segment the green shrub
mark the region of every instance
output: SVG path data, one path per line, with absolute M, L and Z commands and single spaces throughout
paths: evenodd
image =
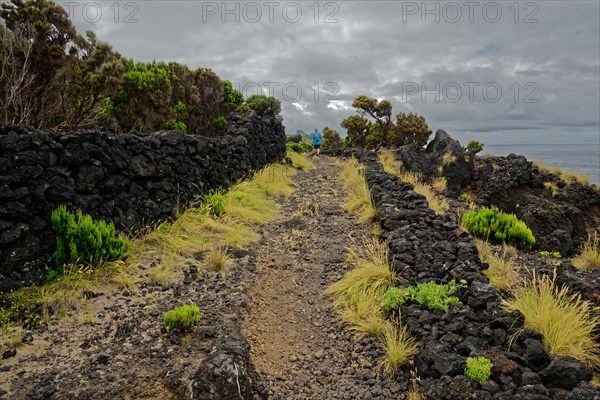
M 307 152 L 313 147 L 308 143 L 304 142 L 296 143 L 292 142 L 288 142 L 287 144 L 286 142 L 286 148 L 288 152 L 292 152 L 301 153 Z
M 51 223 L 57 234 L 57 247 L 53 254 L 57 269 L 49 271 L 49 277 L 53 278 L 64 273 L 64 264 L 69 263 L 84 263 L 95 265 L 103 262 L 126 259 L 130 255 L 131 244 L 128 240 L 116 235 L 114 224 L 103 221 L 94 221 L 90 216 L 79 211 L 73 213 L 67 210 L 63 204 L 51 213 Z
M 507 243 L 512 244 L 518 247 L 530 249 L 535 245 L 536 241 L 531 230 L 527 226 L 524 222 L 519 220 L 514 214 L 506 214 L 499 211 L 498 208 L 481 208 L 478 212 L 474 211 L 469 211 L 464 213 L 462 219 L 462 225 L 466 227 L 471 234 L 476 237 L 497 243 Z
M 458 289 L 465 286 L 465 283 L 458 284 L 453 280 L 446 284 L 438 284 L 434 281 L 430 281 L 425 283 L 420 283 L 415 286 L 403 288 L 400 289 L 395 287 L 388 289 L 381 299 L 381 307 L 386 311 L 397 309 L 409 299 L 413 300 L 421 304 L 425 304 L 431 309 L 447 310 L 450 305 L 455 304 L 460 304 L 460 301 L 454 294 Z
M 410 292 L 410 288 L 402 288 L 392 287 L 387 290 L 382 297 L 381 302 L 381 306 L 383 310 L 387 312 L 398 309 L 404 303 L 411 297 Z
M 493 366 L 490 359 L 483 357 L 469 357 L 466 361 L 466 367 L 464 373 L 467 377 L 480 384 L 482 384 L 488 380 L 491 374 L 491 369 Z
M 478 153 L 482 151 L 484 147 L 484 144 L 480 142 L 475 140 L 471 140 L 467 145 L 468 146 L 463 147 L 463 151 L 474 154 Z
M 223 131 L 227 125 L 228 123 L 227 119 L 223 116 L 220 116 L 211 121 L 211 125 L 215 128 L 220 131 Z
M 216 193 L 211 193 L 203 195 L 203 202 L 208 208 L 211 215 L 215 217 L 220 217 L 224 215 L 226 211 L 224 204 L 224 197 L 223 193 L 215 192 Z
M 460 200 L 467 202 L 472 202 L 472 197 L 467 193 L 462 193 L 459 197 Z
M 163 320 L 170 330 L 176 330 L 180 332 L 190 332 L 199 323 L 200 317 L 200 312 L 198 307 L 194 304 L 190 305 L 184 305 L 181 307 L 176 307 L 171 311 L 163 312 Z
M 270 96 L 258 95 L 251 95 L 246 101 L 247 106 L 261 116 L 276 116 L 280 113 L 281 109 L 281 104 L 279 100 L 275 98 Z

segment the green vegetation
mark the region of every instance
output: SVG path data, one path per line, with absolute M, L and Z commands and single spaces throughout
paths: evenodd
M 346 162 L 342 170 L 341 180 L 344 186 L 349 193 L 349 197 L 343 206 L 349 211 L 357 214 L 359 223 L 373 222 L 377 214 L 367 183 L 362 172 L 364 168 L 356 159 L 352 158 Z
M 543 256 L 551 256 L 555 258 L 560 258 L 562 257 L 561 253 L 557 251 L 553 252 L 545 251 L 540 251 L 539 254 Z
M 463 151 L 470 155 L 471 157 L 478 153 L 482 151 L 484 147 L 484 144 L 480 142 L 475 140 L 471 140 L 467 145 L 463 147 Z
M 51 223 L 57 235 L 57 247 L 53 254 L 56 265 L 56 269 L 48 271 L 51 279 L 64 274 L 64 265 L 68 263 L 77 264 L 86 264 L 94 267 L 106 262 L 125 259 L 129 256 L 131 248 L 130 241 L 116 235 L 114 224 L 103 221 L 95 221 L 88 215 L 78 210 L 74 213 L 70 211 L 63 205 L 52 212 Z
M 518 247 L 530 249 L 534 246 L 536 241 L 531 231 L 524 222 L 520 221 L 514 214 L 506 214 L 501 212 L 495 208 L 481 208 L 478 212 L 474 211 L 468 211 L 463 214 L 462 220 L 462 224 L 473 236 L 496 243 L 507 243 L 516 245 Z
M 212 193 L 206 194 L 203 197 L 203 202 L 206 206 L 212 216 L 216 217 L 220 217 L 225 214 L 224 197 L 223 193 L 219 192 Z
M 323 134 L 323 138 L 321 148 L 323 150 L 338 149 L 343 147 L 344 145 L 343 139 L 342 139 L 340 134 L 336 131 L 327 127 L 325 127 L 322 132 Z
M 509 311 L 519 310 L 525 318 L 524 328 L 539 332 L 543 337 L 543 345 L 549 353 L 558 356 L 571 356 L 596 369 L 600 367 L 600 345 L 597 340 L 597 334 L 599 326 L 599 317 L 595 314 L 591 305 L 586 301 L 582 300 L 580 294 L 571 294 L 566 287 L 559 288 L 556 284 L 556 277 L 540 276 L 534 272 L 531 279 L 513 289 L 512 298 L 503 302 L 504 307 Z M 519 334 L 519 330 L 515 335 Z
M 241 93 L 233 88 L 231 82 L 221 80 L 212 70 L 203 68 L 193 69 L 175 62 L 154 62 L 140 63 L 122 56 L 108 44 L 97 40 L 92 30 L 83 35 L 78 34 L 65 10 L 50 0 L 8 0 L 0 6 L 0 40 L 3 49 L 0 59 L 0 68 L 3 78 L 0 82 L 0 123 L 23 123 L 42 129 L 63 129 L 74 131 L 89 128 L 97 128 L 120 132 L 127 132 L 134 129 L 141 132 L 168 129 L 209 136 L 221 134 L 227 122 L 224 116 L 233 111 L 249 111 L 254 108 L 258 113 L 273 115 L 279 112 L 278 101 L 272 98 L 251 98 L 249 104 L 245 104 Z
M 459 200 L 469 203 L 472 202 L 472 197 L 467 193 L 463 193 L 459 196 Z
M 400 113 L 396 115 L 396 124 L 392 120 L 392 104 L 387 100 L 379 100 L 365 96 L 359 96 L 354 99 L 353 105 L 359 115 L 350 116 L 341 122 L 341 126 L 347 129 L 347 143 L 349 147 L 373 149 L 377 150 L 383 146 L 399 147 L 405 145 L 409 145 L 419 148 L 425 145 L 431 133 L 424 117 L 414 113 Z
M 385 292 L 381 299 L 381 305 L 384 311 L 389 311 L 396 310 L 409 299 L 425 305 L 431 309 L 446 310 L 453 304 L 460 304 L 460 300 L 453 294 L 459 289 L 465 285 L 465 283 L 458 284 L 453 280 L 446 284 L 438 284 L 433 281 L 418 284 L 415 286 L 400 288 L 392 287 Z
M 251 95 L 246 101 L 247 106 L 254 111 L 259 115 L 264 116 L 275 116 L 279 114 L 281 110 L 281 104 L 279 100 L 273 97 L 261 95 Z
M 600 268 L 600 247 L 599 240 L 597 235 L 590 235 L 588 239 L 579 252 L 572 260 L 574 266 L 581 269 Z
M 311 150 L 312 146 L 308 143 L 304 142 L 296 143 L 292 142 L 288 142 L 287 144 L 286 142 L 286 148 L 288 153 L 292 152 L 299 153 L 305 153 Z
M 260 238 L 255 231 L 256 226 L 275 220 L 279 207 L 273 196 L 288 196 L 293 191 L 291 177 L 298 170 L 279 164 L 273 164 L 256 173 L 249 179 L 236 184 L 226 193 L 222 194 L 223 213 L 218 217 L 211 213 L 211 206 L 201 201 L 181 212 L 176 220 L 162 223 L 133 240 L 131 244 L 131 254 L 126 261 L 105 262 L 96 266 L 68 264 L 64 265 L 64 274 L 43 285 L 32 285 L 3 295 L 3 303 L 0 309 L 0 330 L 7 330 L 14 322 L 25 322 L 32 327 L 49 319 L 51 315 L 64 316 L 76 310 L 85 311 L 91 303 L 83 293 L 116 289 L 129 290 L 140 281 L 167 282 L 179 279 L 187 258 L 200 251 L 207 250 L 206 266 L 222 273 L 226 270 L 229 263 L 225 247 L 246 247 Z M 148 264 L 150 259 L 153 265 L 146 270 L 138 267 Z M 302 155 L 297 155 L 299 160 L 303 159 Z
M 176 307 L 171 311 L 163 313 L 163 320 L 170 330 L 176 330 L 181 333 L 187 332 L 191 332 L 195 326 L 200 322 L 200 312 L 198 307 L 194 304 L 190 305 L 184 305 L 180 307 Z
M 464 373 L 467 377 L 480 384 L 482 384 L 489 379 L 491 374 L 491 370 L 493 366 L 490 359 L 481 356 L 479 357 L 468 357 L 466 361 L 466 367 Z

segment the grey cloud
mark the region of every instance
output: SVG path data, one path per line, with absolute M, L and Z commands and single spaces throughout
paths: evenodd
M 138 24 L 115 23 L 108 8 L 115 2 L 101 2 L 106 11 L 105 18 L 94 25 L 75 19 L 79 30 L 92 29 L 124 55 L 141 61 L 174 60 L 195 67 L 209 67 L 223 77 L 239 84 L 277 82 L 275 96 L 282 100 L 282 112 L 288 131 L 307 130 L 327 125 L 344 133 L 339 122 L 355 112 L 351 109 L 333 109 L 324 102 L 324 85 L 333 81 L 340 90 L 334 96 L 348 107 L 356 96 L 362 94 L 392 100 L 395 111 L 414 111 L 426 116 L 431 129 L 445 128 L 461 137 L 481 136 L 493 141 L 517 140 L 531 143 L 538 136 L 558 141 L 598 141 L 600 121 L 600 27 L 598 2 L 540 1 L 519 3 L 519 23 L 514 22 L 513 2 L 496 2 L 502 8 L 502 17 L 496 24 L 485 21 L 480 12 L 485 2 L 481 2 L 473 22 L 469 22 L 463 6 L 463 16 L 458 23 L 435 22 L 429 14 L 427 23 L 421 22 L 421 15 L 402 15 L 403 7 L 424 2 L 372 1 L 330 1 L 338 6 L 337 23 L 325 24 L 322 19 L 334 8 L 325 9 L 327 2 L 319 2 L 319 22 L 314 21 L 314 2 L 298 2 L 302 9 L 302 17 L 298 23 L 286 22 L 279 10 L 291 2 L 280 2 L 273 23 L 268 22 L 264 6 L 262 19 L 258 23 L 234 22 L 230 15 L 224 24 L 219 16 L 208 16 L 203 20 L 203 8 L 210 2 L 194 1 L 139 1 Z M 436 102 L 431 94 L 422 102 L 419 92 L 402 102 L 403 86 L 408 82 L 425 83 L 429 91 L 438 82 L 441 86 L 453 82 L 463 86 L 465 82 L 496 83 L 503 89 L 503 97 L 496 103 L 485 101 L 479 92 L 474 101 Z M 303 89 L 298 108 L 285 99 L 281 89 L 292 82 Z M 524 96 L 528 94 L 523 86 L 529 82 L 535 83 L 539 89 L 535 96 L 539 103 L 524 103 Z M 524 7 L 531 3 L 537 6 L 537 23 L 522 23 L 533 9 Z M 310 86 L 317 82 L 321 91 L 317 100 Z M 512 85 L 519 84 L 519 99 L 515 103 Z M 433 8 L 437 2 L 427 2 L 427 7 Z

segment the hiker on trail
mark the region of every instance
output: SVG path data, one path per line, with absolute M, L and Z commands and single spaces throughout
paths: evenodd
M 321 142 L 323 136 L 321 132 L 320 132 L 315 128 L 314 132 L 311 135 L 311 136 L 313 140 L 313 147 L 316 151 L 317 156 L 321 155 L 320 154 L 320 150 Z

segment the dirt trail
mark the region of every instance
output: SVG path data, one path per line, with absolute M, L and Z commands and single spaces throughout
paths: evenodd
M 139 284 L 128 290 L 100 288 L 90 293 L 89 306 L 91 311 L 80 310 L 71 317 L 51 319 L 44 328 L 33 330 L 33 342 L 17 347 L 17 354 L 0 362 L 0 399 L 188 399 L 190 382 L 201 361 L 211 353 L 215 338 L 239 335 L 239 326 L 251 345 L 251 360 L 257 372 L 255 387 L 259 394 L 254 398 L 275 399 L 395 399 L 406 390 L 406 382 L 379 379 L 381 375 L 375 366 L 382 354 L 376 338 L 359 338 L 349 331 L 333 309 L 331 299 L 324 294 L 325 288 L 342 277 L 351 266 L 346 261 L 346 247 L 373 234 L 373 225 L 357 225 L 355 217 L 341 207 L 347 194 L 338 179 L 342 163 L 338 158 L 314 158 L 315 169 L 294 176 L 296 190 L 289 198 L 283 199 L 278 219 L 260 228 L 263 239 L 250 250 L 231 250 L 235 266 L 224 276 L 204 269 L 202 257 L 182 260 L 173 277 L 166 282 L 151 282 L 147 276 L 151 266 L 159 262 L 151 257 L 140 264 Z M 190 334 L 181 337 L 169 334 L 162 320 L 162 312 L 192 301 L 201 308 L 201 324 Z
M 265 399 L 323 399 L 332 398 L 355 399 L 386 398 L 400 389 L 397 384 L 378 382 L 374 365 L 379 352 L 373 339 L 354 337 L 343 324 L 333 309 L 331 299 L 324 294 L 325 288 L 342 277 L 343 273 L 351 267 L 345 260 L 346 249 L 352 242 L 373 234 L 373 226 L 357 224 L 355 217 L 342 208 L 346 194 L 338 177 L 341 170 L 341 161 L 326 157 L 315 158 L 315 169 L 299 175 L 295 178 L 298 187 L 292 196 L 283 202 L 279 219 L 265 227 L 264 237 L 256 251 L 258 276 L 250 295 L 252 302 L 251 310 L 243 324 L 243 332 L 251 344 L 251 360 L 259 374 L 258 390 Z

